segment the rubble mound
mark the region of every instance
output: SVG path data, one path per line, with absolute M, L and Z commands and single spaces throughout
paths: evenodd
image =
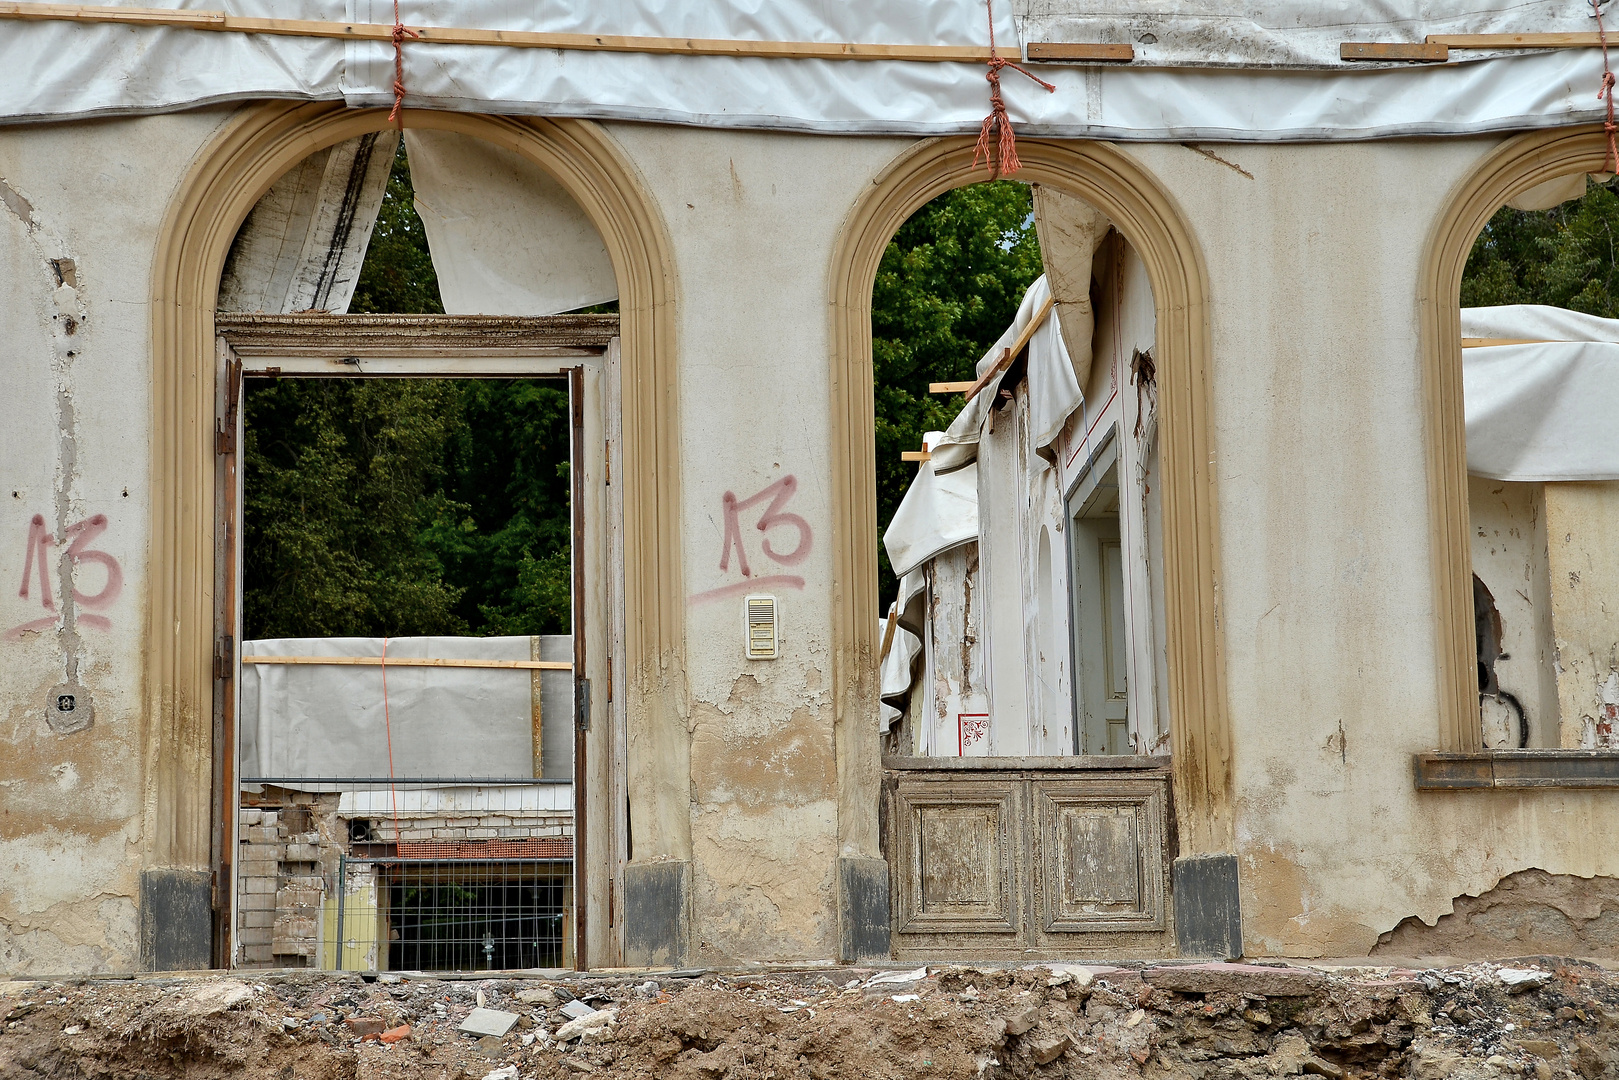
M 1619 978 L 1594 964 L 1545 957 L 1448 969 L 1311 968 L 1273 964 L 1164 964 L 1137 966 L 926 967 L 905 971 L 843 968 L 802 971 L 580 975 L 552 978 L 293 972 L 194 977 L 0 982 L 0 1080 L 224 1080 L 510 1080 L 653 1077 L 689 1080 L 836 1078 L 1186 1077 L 1233 1080 L 1302 1076 L 1479 1080 L 1619 1077 Z

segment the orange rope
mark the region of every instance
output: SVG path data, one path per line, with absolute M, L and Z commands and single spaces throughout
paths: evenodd
M 1039 78 L 1018 64 L 1001 57 L 996 49 L 992 0 L 986 0 L 989 25 L 990 56 L 986 78 L 990 85 L 991 112 L 983 121 L 972 164 L 975 168 L 981 156 L 984 160 L 993 180 L 1016 171 L 1021 167 L 1015 148 L 1015 135 L 1002 96 L 999 71 L 1007 66 L 1018 71 L 1050 92 L 1055 92 L 1056 87 Z
M 395 55 L 395 76 L 393 84 L 394 103 L 388 120 L 402 132 L 403 127 L 401 114 L 405 93 L 403 78 L 403 57 L 402 44 L 405 37 L 420 39 L 419 33 L 404 26 L 400 19 L 399 0 L 393 0 L 394 22 L 391 34 Z
M 397 796 L 394 781 L 394 765 L 391 740 L 391 720 L 389 710 L 386 680 L 386 656 L 388 639 L 385 635 L 383 639 L 380 670 L 382 677 L 382 695 L 385 719 L 385 731 L 388 759 L 391 810 L 395 831 L 395 839 L 396 849 L 401 840 L 401 835 L 397 806 Z
M 1608 42 L 1602 20 L 1600 5 L 1601 0 L 1591 0 L 1601 44 L 1604 69 L 1601 88 L 1597 97 L 1606 101 L 1606 116 L 1604 125 L 1608 146 L 1607 172 L 1619 173 L 1619 144 L 1616 139 L 1619 129 L 1615 119 L 1615 109 L 1613 97 L 1616 79 L 1609 65 Z

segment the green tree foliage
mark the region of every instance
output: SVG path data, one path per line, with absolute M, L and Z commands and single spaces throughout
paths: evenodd
M 244 633 L 249 637 L 566 633 L 571 621 L 568 394 L 557 383 L 531 380 L 296 380 L 250 381 L 244 391 Z M 354 312 L 440 313 L 442 305 L 401 147 L 351 308 Z
M 880 590 L 886 602 L 898 588 L 879 540 L 915 475 L 916 467 L 899 459 L 902 451 L 919 449 L 924 432 L 943 429 L 965 404 L 963 398 L 927 394 L 928 382 L 972 380 L 977 362 L 1013 320 L 1026 289 L 1043 271 L 1033 222 L 1031 191 L 1024 183 L 1002 181 L 957 188 L 930 201 L 903 225 L 887 247 L 876 277 L 872 306 Z
M 1584 197 L 1545 211 L 1520 211 L 1507 207 L 1497 211 L 1475 242 L 1465 268 L 1460 297 L 1462 306 L 1513 304 L 1545 304 L 1610 318 L 1619 314 L 1619 199 L 1613 181 L 1606 185 L 1589 184 Z
M 279 380 L 266 384 L 250 379 L 244 394 L 244 630 L 250 638 L 290 636 L 351 636 L 460 633 L 467 625 L 454 611 L 463 591 L 444 580 L 443 566 L 421 539 L 424 524 L 457 519 L 462 511 L 441 492 L 444 445 L 460 414 L 453 385 L 443 381 Z
M 403 139 L 400 139 L 385 194 L 350 305 L 350 313 L 441 314 L 443 307 L 435 271 L 430 256 L 424 226 L 416 212 Z

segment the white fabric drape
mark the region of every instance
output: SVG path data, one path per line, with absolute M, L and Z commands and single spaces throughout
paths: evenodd
M 1619 415 L 1619 321 L 1543 305 L 1511 305 L 1462 309 L 1461 322 L 1463 337 L 1529 341 L 1525 344 L 1464 348 L 1463 366 L 1468 468 L 1473 475 L 1510 481 L 1590 481 L 1619 479 L 1619 434 L 1613 418 Z
M 617 297 L 615 274 L 602 238 L 576 201 L 549 174 L 511 150 L 459 133 L 412 129 L 404 135 L 418 213 L 424 226 L 446 313 L 454 314 L 549 315 L 609 301 Z
M 1059 435 L 1069 416 L 1080 406 L 1083 396 L 1056 318 L 1048 311 L 1040 326 L 1029 339 L 1026 372 L 1029 381 L 1030 421 L 1036 436 L 1034 444 L 1037 453 L 1046 449 Z M 931 465 L 941 476 L 962 468 L 975 460 L 982 430 L 998 400 L 1004 371 L 971 400 L 937 439 L 931 450 Z M 979 378 L 990 369 L 1020 336 L 1051 295 L 1045 274 L 1028 288 L 1012 324 L 975 366 Z
M 312 310 L 346 314 L 386 190 L 399 137 L 393 130 L 358 137 L 315 152 L 278 179 L 254 207 L 239 230 L 222 273 L 218 306 L 221 311 L 280 314 Z
M 935 472 L 931 460 L 921 463 L 916 477 L 908 489 L 882 538 L 896 577 L 903 578 L 935 555 L 977 537 L 979 524 L 976 469 L 970 466 L 941 475 Z M 931 431 L 924 436 L 924 447 L 933 446 L 943 433 Z

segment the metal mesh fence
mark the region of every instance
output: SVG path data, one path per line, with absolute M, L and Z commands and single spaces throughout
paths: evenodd
M 465 971 L 572 967 L 573 963 L 573 812 L 571 783 L 556 780 L 489 777 L 344 778 L 340 777 L 249 777 L 241 782 L 236 841 L 234 950 L 236 967 L 290 967 L 368 971 Z

